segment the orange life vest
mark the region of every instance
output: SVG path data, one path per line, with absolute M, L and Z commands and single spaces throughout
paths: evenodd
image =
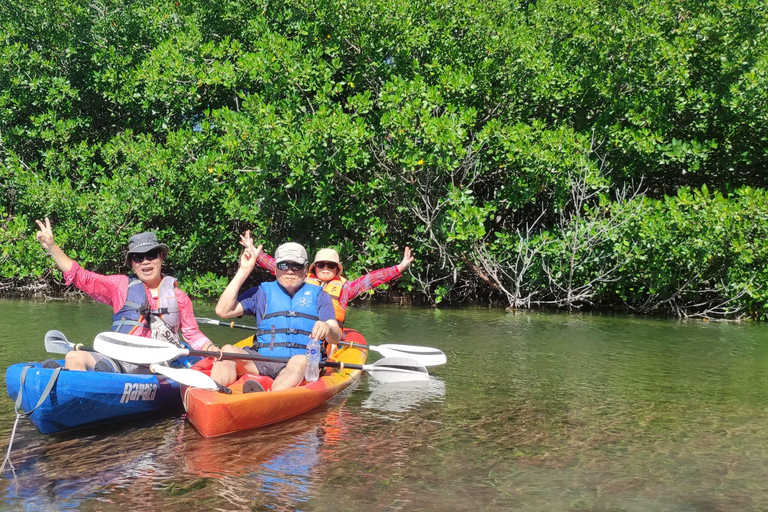
M 339 302 L 339 299 L 344 285 L 347 281 L 347 279 L 341 276 L 337 276 L 332 280 L 326 283 L 324 283 L 317 278 L 314 274 L 309 274 L 305 279 L 306 283 L 322 286 L 323 290 L 331 296 L 335 312 L 336 318 L 341 328 L 342 327 L 345 319 L 345 308 L 342 308 Z

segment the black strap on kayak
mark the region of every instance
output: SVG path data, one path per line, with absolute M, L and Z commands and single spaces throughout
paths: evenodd
M 14 408 L 15 409 L 16 417 L 10 438 L 6 456 L 0 468 L 0 475 L 8 463 L 13 470 L 13 465 L 10 461 L 10 455 L 19 418 L 29 416 L 46 400 L 55 384 L 62 369 L 62 367 L 55 368 L 40 398 L 35 406 L 27 412 L 21 412 L 22 397 L 27 370 L 35 366 L 30 364 L 23 367 L 20 377 L 20 385 Z

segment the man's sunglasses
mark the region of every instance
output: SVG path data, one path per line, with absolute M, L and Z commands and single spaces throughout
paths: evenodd
M 155 249 L 144 253 L 132 253 L 130 256 L 131 261 L 138 264 L 143 262 L 146 259 L 150 261 L 156 260 L 159 256 L 159 251 Z
M 321 269 L 327 268 L 330 270 L 335 270 L 338 268 L 338 264 L 334 262 L 329 262 L 319 261 L 314 264 L 316 268 Z
M 284 261 L 276 264 L 276 268 L 282 271 L 286 271 L 291 270 L 295 272 L 301 271 L 305 268 L 305 264 Z

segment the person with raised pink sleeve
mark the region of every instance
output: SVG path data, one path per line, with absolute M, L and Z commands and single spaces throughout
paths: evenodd
M 84 269 L 67 255 L 55 242 L 50 221 L 46 216 L 44 223 L 36 219 L 39 230 L 35 236 L 63 273 L 66 284 L 72 284 L 95 300 L 112 306 L 113 312 L 111 331 L 167 341 L 181 347 L 181 338 L 195 350 L 217 350 L 216 346 L 201 332 L 195 319 L 191 300 L 177 285 L 175 278 L 163 275 L 161 267 L 169 252 L 168 246 L 159 242 L 154 233 L 145 232 L 134 235 L 130 238 L 125 263 L 133 272 L 128 275 L 104 275 Z M 65 355 L 65 368 L 73 370 L 90 370 L 129 373 L 150 373 L 146 366 L 120 362 L 97 353 L 81 351 L 71 351 Z M 59 365 L 55 360 L 44 362 L 44 367 L 51 367 Z
M 321 286 L 331 297 L 333 302 L 337 320 L 342 328 L 345 323 L 347 303 L 364 292 L 380 286 L 400 277 L 414 260 L 411 250 L 406 245 L 402 261 L 397 265 L 373 271 L 352 281 L 347 280 L 343 275 L 344 269 L 337 251 L 331 248 L 320 249 L 316 254 L 313 262 L 309 267 L 305 282 Z M 241 237 L 240 244 L 256 255 L 255 263 L 275 275 L 275 259 L 262 251 L 263 246 L 254 247 L 251 232 L 247 231 Z M 255 288 L 242 293 L 240 297 L 244 299 L 255 292 Z

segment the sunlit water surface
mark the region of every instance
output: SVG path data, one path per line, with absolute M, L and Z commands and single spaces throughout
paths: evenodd
M 432 369 L 429 383 L 383 385 L 365 376 L 357 389 L 298 419 L 271 427 L 212 439 L 202 438 L 179 412 L 122 425 L 51 436 L 40 435 L 28 420 L 20 421 L 11 457 L 16 471 L 6 470 L 0 480 L 1 510 L 163 511 L 210 510 L 357 510 L 684 511 L 768 510 L 768 331 L 764 325 L 679 322 L 618 316 L 517 313 L 484 309 L 434 310 L 376 306 L 349 310 L 348 325 L 361 330 L 370 344 L 401 343 L 438 347 L 448 355 L 448 365 Z M 48 329 L 60 329 L 73 341 L 87 341 L 110 324 L 110 308 L 90 302 L 0 300 L 0 370 L 15 362 L 46 359 L 42 338 Z M 0 401 L 0 444 L 7 447 L 14 419 L 13 403 L 7 396 Z M 220 345 L 246 336 L 245 332 L 204 325 L 203 330 Z M 197 304 L 197 315 L 214 317 L 211 305 Z

